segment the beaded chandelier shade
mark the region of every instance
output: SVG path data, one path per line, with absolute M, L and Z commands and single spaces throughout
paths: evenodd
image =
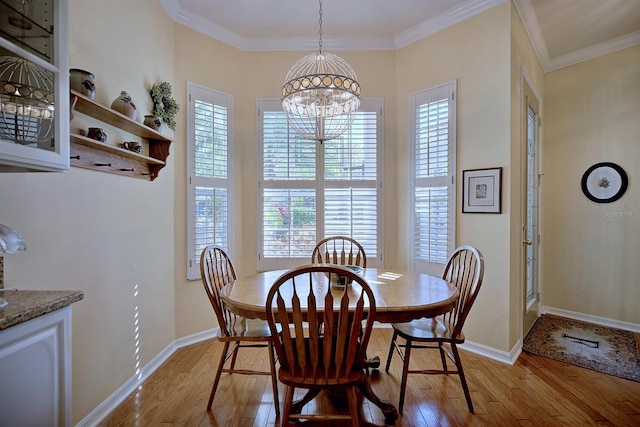
M 353 68 L 342 58 L 334 54 L 322 51 L 322 0 L 320 0 L 320 28 L 319 49 L 317 53 L 308 54 L 297 61 L 288 71 L 282 89 L 282 106 L 288 122 L 295 132 L 304 138 L 322 143 L 327 140 L 335 139 L 344 133 L 350 126 L 354 119 L 360 104 L 360 86 Z

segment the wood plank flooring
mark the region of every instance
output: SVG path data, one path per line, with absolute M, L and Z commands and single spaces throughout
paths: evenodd
M 525 353 L 520 356 L 516 364 L 512 366 L 460 350 L 476 413 L 470 415 L 457 377 L 409 375 L 404 413 L 396 423 L 396 427 L 437 426 L 640 426 L 640 383 L 615 377 Z M 210 340 L 180 349 L 101 423 L 101 427 L 132 426 L 233 426 L 272 427 L 280 424 L 275 415 L 269 376 L 223 375 L 211 412 L 205 410 L 222 344 Z M 395 355 L 388 375 L 384 370 L 370 378 L 373 389 L 381 399 L 389 401 L 398 406 L 401 360 Z M 380 355 L 384 367 L 391 335 L 391 328 L 375 328 L 367 353 Z M 238 365 L 268 370 L 268 356 L 264 349 L 246 349 L 239 354 Z M 412 365 L 425 368 L 440 364 L 436 350 L 414 350 L 412 354 Z M 326 395 L 322 394 L 307 406 L 305 411 L 327 410 L 347 412 L 345 407 L 336 406 Z M 385 419 L 378 408 L 366 401 L 361 405 L 366 422 L 383 427 Z M 285 388 L 280 384 L 280 402 Z M 307 426 L 319 425 L 306 422 L 299 425 Z M 332 426 L 338 423 L 323 423 Z

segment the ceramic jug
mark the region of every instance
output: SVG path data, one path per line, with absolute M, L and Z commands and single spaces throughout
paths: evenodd
M 114 110 L 134 120 L 136 119 L 137 114 L 137 110 L 135 105 L 128 93 L 125 91 L 121 91 L 121 94 L 112 102 L 111 107 Z
M 94 81 L 95 76 L 91 73 L 87 71 L 80 69 L 73 68 L 75 69 L 70 69 L 70 88 L 88 97 L 92 100 L 96 99 L 95 98 L 96 92 L 96 87 Z
M 157 131 L 161 131 L 162 127 L 161 119 L 154 115 L 145 115 L 144 121 L 143 124 Z

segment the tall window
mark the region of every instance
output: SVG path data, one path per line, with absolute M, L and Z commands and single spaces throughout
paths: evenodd
M 200 277 L 199 264 L 201 251 L 207 244 L 218 244 L 231 253 L 230 225 L 231 209 L 231 198 L 230 171 L 231 157 L 233 96 L 188 83 L 188 183 L 188 279 L 196 279 Z
M 441 274 L 449 254 L 454 250 L 455 239 L 455 141 L 456 83 L 452 82 L 441 86 L 410 95 L 411 112 L 412 186 L 411 208 L 413 229 L 412 231 L 413 267 L 418 271 L 436 275 Z
M 259 257 L 258 268 L 262 270 L 292 267 L 308 261 L 317 242 L 326 236 L 343 235 L 353 237 L 362 244 L 367 255 L 367 265 L 382 266 L 383 255 L 382 244 L 382 99 L 363 100 L 352 127 L 341 137 L 321 144 L 300 138 L 288 125 L 279 100 L 258 100 L 259 132 L 259 216 Z

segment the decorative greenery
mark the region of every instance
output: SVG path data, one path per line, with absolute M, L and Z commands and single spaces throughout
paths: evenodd
M 153 113 L 163 121 L 170 128 L 174 131 L 176 126 L 175 117 L 180 107 L 173 97 L 171 84 L 167 82 L 161 82 L 161 83 L 153 85 L 150 91 L 150 94 L 154 105 L 153 109 Z

